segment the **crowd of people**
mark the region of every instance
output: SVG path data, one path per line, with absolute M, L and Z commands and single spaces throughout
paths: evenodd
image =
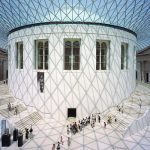
M 67 133 L 68 137 L 67 138 L 67 142 L 68 148 L 70 147 L 71 143 L 71 138 L 72 136 L 70 138 L 70 135 L 74 135 L 77 133 L 81 132 L 86 126 L 91 125 L 92 128 L 95 127 L 95 124 L 97 120 L 100 124 L 101 119 L 100 114 L 92 114 L 91 116 L 83 118 L 84 119 L 77 121 L 79 122 L 73 122 L 72 124 L 68 124 L 67 127 Z M 52 150 L 56 150 L 55 149 L 59 150 L 61 149 L 61 145 L 65 144 L 64 143 L 63 137 L 61 135 L 60 140 L 57 144 L 53 144 L 52 146 Z
M 89 116 L 77 121 L 78 122 L 73 122 L 72 124 L 68 124 L 67 127 L 67 134 L 70 135 L 68 134 L 75 135 L 77 133 L 81 132 L 85 127 L 89 125 L 93 128 L 95 127 L 95 123 L 97 122 L 99 123 L 101 122 L 101 118 L 100 113 L 96 113 L 98 114 L 93 114 L 90 116 Z M 32 138 L 32 131 L 33 133 L 32 125 L 30 129 L 25 128 L 25 138 L 28 139 L 29 137 Z M 64 142 L 62 136 L 61 136 L 60 140 L 57 144 L 57 146 L 54 144 L 53 143 L 52 150 L 58 149 L 56 150 L 60 150 L 60 144 L 64 145 L 63 144 Z M 13 106 L 9 103 L 8 104 L 8 110 L 10 111 L 14 110 L 14 114 L 17 115 L 18 113 L 18 108 Z M 112 117 L 110 116 L 108 116 L 107 122 L 104 122 L 104 128 L 106 128 L 107 124 L 111 124 L 112 122 Z M 123 106 L 121 107 L 118 105 L 117 107 L 118 111 L 123 113 Z M 70 146 L 71 142 L 71 138 L 68 135 L 67 143 L 68 143 L 68 147 Z M 115 121 L 116 123 L 117 119 L 115 116 Z
M 98 121 L 100 124 L 101 119 L 100 114 L 92 114 L 91 116 L 83 118 L 84 119 L 77 121 L 79 122 L 73 122 L 72 124 L 68 125 L 67 126 L 67 134 L 71 134 L 69 133 L 74 134 L 75 134 L 83 130 L 86 126 L 91 125 L 92 128 L 96 127 L 95 126 L 96 121 Z

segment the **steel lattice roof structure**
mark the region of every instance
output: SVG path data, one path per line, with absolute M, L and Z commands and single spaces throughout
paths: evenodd
M 137 45 L 138 49 L 148 46 L 150 42 L 150 0 L 1 0 L 0 3 L 0 47 L 6 47 L 7 43 L 7 36 L 10 31 L 15 28 L 31 24 L 46 22 L 53 22 L 57 21 L 62 22 L 66 21 L 73 22 L 91 22 L 109 24 L 118 26 L 126 28 L 131 30 L 137 34 Z

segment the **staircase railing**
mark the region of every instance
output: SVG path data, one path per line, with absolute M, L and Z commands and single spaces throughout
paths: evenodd
M 137 133 L 142 130 L 146 127 L 150 125 L 150 109 L 149 109 L 147 110 L 146 110 L 143 116 L 137 119 L 136 119 L 128 126 L 123 135 L 125 137 L 132 135 L 136 133 Z

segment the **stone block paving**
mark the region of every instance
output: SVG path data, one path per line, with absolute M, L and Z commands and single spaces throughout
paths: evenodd
M 150 88 L 142 84 L 138 84 L 136 88 L 134 93 L 132 93 L 130 97 L 122 101 L 123 102 L 117 106 L 114 106 L 105 112 L 100 114 L 101 118 L 100 124 L 97 119 L 94 129 L 90 125 L 86 126 L 83 130 L 75 134 L 67 134 L 67 130 L 66 126 L 76 120 L 69 120 L 59 121 L 52 119 L 48 118 L 44 118 L 38 111 L 34 111 L 29 113 L 29 111 L 20 112 L 20 114 L 26 114 L 26 116 L 22 117 L 15 122 L 16 126 L 22 130 L 26 127 L 29 128 L 30 125 L 33 124 L 33 138 L 28 140 L 24 140 L 24 144 L 22 148 L 17 148 L 17 143 L 13 143 L 9 148 L 0 148 L 3 149 L 17 150 L 21 149 L 26 150 L 51 150 L 53 144 L 57 144 L 58 141 L 61 141 L 61 135 L 63 138 L 63 144 L 64 145 L 60 144 L 61 150 L 68 150 L 66 149 L 75 150 L 132 150 L 150 150 L 150 127 L 147 127 L 139 132 L 131 136 L 125 138 L 123 135 L 124 132 L 127 128 L 129 124 L 130 124 L 136 119 L 142 116 L 146 110 L 150 108 Z M 104 127 L 104 122 L 108 122 L 110 115 L 111 117 L 111 123 L 107 123 L 106 129 Z M 71 143 L 68 148 L 68 137 L 72 138 L 71 139 Z M 122 110 L 118 110 L 118 106 Z M 76 119 L 77 123 L 79 121 Z M 117 121 L 114 120 L 117 119 Z

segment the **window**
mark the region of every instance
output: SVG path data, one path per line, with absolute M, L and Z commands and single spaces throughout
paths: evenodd
M 8 45 L 8 61 L 11 65 L 11 45 Z
M 109 69 L 109 55 L 110 41 L 98 41 L 97 39 L 96 46 L 96 70 L 105 70 Z
M 23 42 L 17 42 L 16 45 L 16 68 L 23 69 Z
M 128 68 L 128 44 L 126 43 L 122 43 L 121 46 L 121 70 L 129 69 Z
M 64 52 L 65 53 L 64 56 L 64 70 L 79 70 L 80 68 L 80 41 L 79 39 L 75 39 L 69 40 L 65 39 Z
M 35 69 L 44 69 L 42 70 L 46 69 L 47 71 L 48 67 L 48 53 L 49 55 L 48 48 L 48 40 L 36 40 L 35 43 Z
M 134 46 L 133 57 L 134 58 L 133 61 L 133 67 L 135 71 L 136 69 L 136 46 Z

